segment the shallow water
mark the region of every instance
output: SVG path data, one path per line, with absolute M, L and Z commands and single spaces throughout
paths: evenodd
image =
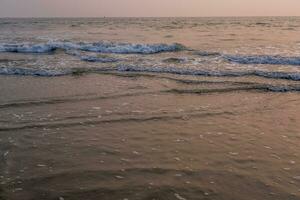
M 67 199 L 109 199 L 152 199 L 213 199 L 218 200 L 236 199 L 240 200 L 265 199 L 300 199 L 299 115 L 300 65 L 300 39 L 298 35 L 300 27 L 300 18 L 145 18 L 139 19 L 117 18 L 101 18 L 97 19 L 0 19 L 0 183 L 0 199 Z

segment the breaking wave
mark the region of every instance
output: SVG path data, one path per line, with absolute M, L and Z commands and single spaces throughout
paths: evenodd
M 207 76 L 218 77 L 232 77 L 253 76 L 257 76 L 266 78 L 281 79 L 285 79 L 299 81 L 300 79 L 300 73 L 277 72 L 263 71 L 258 70 L 242 71 L 215 71 L 205 70 L 189 69 L 170 67 L 148 67 L 128 66 L 122 65 L 118 67 L 118 71 L 137 72 L 141 72 L 162 73 L 167 73 L 183 75 Z
M 259 64 L 278 65 L 291 65 L 300 66 L 300 57 L 284 57 L 280 56 L 260 55 L 252 56 L 246 55 L 224 55 L 223 58 L 230 62 L 232 62 L 240 64 Z
M 54 51 L 56 49 L 54 46 L 47 44 L 35 44 L 21 43 L 19 44 L 0 44 L 0 52 L 6 52 L 23 53 L 46 53 Z
M 35 69 L 31 68 L 13 67 L 0 67 L 0 74 L 3 75 L 10 75 L 29 76 L 43 76 L 47 77 L 54 76 L 60 76 L 70 74 L 71 71 L 54 69 Z
M 82 61 L 91 62 L 109 63 L 114 62 L 118 62 L 119 60 L 114 58 L 108 57 L 103 57 L 87 56 L 80 56 L 80 58 Z
M 76 43 L 67 41 L 49 41 L 51 42 L 37 44 L 29 43 L 17 43 L 13 44 L 5 43 L 0 43 L 0 52 L 27 53 L 49 53 L 59 49 L 65 50 L 67 54 L 72 51 L 81 51 L 101 53 L 122 54 L 153 54 L 165 52 L 173 52 L 185 50 L 189 50 L 182 45 L 177 43 L 169 44 L 141 44 L 125 43 L 103 42 L 96 42 L 92 43 L 84 42 L 80 42 Z M 206 57 L 218 57 L 232 63 L 245 64 L 255 64 L 278 65 L 287 65 L 300 66 L 300 57 L 286 57 L 278 55 L 239 55 L 223 54 L 219 52 L 195 51 L 195 55 Z M 81 60 L 91 62 L 117 62 L 118 60 L 111 58 L 95 57 L 85 56 L 81 56 L 77 53 L 73 55 L 79 56 Z M 181 62 L 184 60 L 172 60 L 169 59 L 164 62 Z
M 260 71 L 261 70 L 238 71 L 234 71 L 230 70 L 226 71 L 206 70 L 190 69 L 186 68 L 170 67 L 144 66 L 125 65 L 120 65 L 116 67 L 106 68 L 78 68 L 56 69 L 39 69 L 16 67 L 0 67 L 0 75 L 18 75 L 25 76 L 23 75 L 36 76 L 50 76 L 75 75 L 85 73 L 95 73 L 111 71 L 126 72 L 165 73 L 169 74 L 186 75 L 200 76 L 221 77 L 232 77 L 255 76 L 276 79 L 284 79 L 296 81 L 300 81 L 300 73 L 296 72 Z
M 49 42 L 42 44 L 21 43 L 13 44 L 0 44 L 0 52 L 28 53 L 48 53 L 54 51 L 58 49 L 69 50 L 77 50 L 95 52 L 104 53 L 127 54 L 152 54 L 164 52 L 170 52 L 184 50 L 185 48 L 183 45 L 175 43 L 173 44 L 138 44 L 124 43 L 102 42 L 91 43 L 83 42 L 76 43 L 70 42 Z

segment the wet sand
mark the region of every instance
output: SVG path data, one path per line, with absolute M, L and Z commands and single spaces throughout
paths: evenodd
M 276 92 L 268 91 L 268 84 L 277 84 L 275 80 L 251 77 L 233 78 L 222 78 L 186 76 L 144 73 L 127 73 L 84 74 L 79 76 L 49 77 L 26 77 L 4 76 L 0 77 L 0 149 L 1 156 L 0 173 L 0 199 L 19 200 L 43 199 L 48 200 L 97 200 L 133 200 L 147 199 L 174 200 L 206 199 L 213 200 L 281 200 L 285 199 L 294 200 L 300 199 L 299 141 L 300 97 L 298 92 Z M 280 84 L 284 84 L 284 80 L 279 80 Z

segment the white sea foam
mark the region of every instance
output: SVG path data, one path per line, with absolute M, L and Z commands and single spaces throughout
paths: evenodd
M 93 62 L 108 63 L 121 61 L 122 60 L 113 57 L 104 55 L 100 56 L 90 55 L 82 55 L 82 53 L 76 50 L 68 50 L 65 52 L 69 55 L 78 57 L 80 60 L 89 62 Z
M 284 57 L 280 56 L 260 55 L 252 56 L 248 55 L 225 55 L 222 57 L 228 61 L 240 64 L 260 64 L 279 65 L 296 65 L 296 66 L 300 65 L 300 57 Z
M 296 72 L 289 72 L 291 73 L 285 72 L 252 70 L 246 71 L 237 71 L 229 70 L 225 71 L 209 70 L 203 70 L 173 67 L 146 66 L 124 65 L 120 65 L 116 68 L 109 69 L 105 68 L 89 68 L 79 69 L 75 68 L 59 69 L 36 69 L 32 68 L 12 67 L 0 67 L 0 75 L 21 75 L 44 76 L 57 76 L 73 74 L 79 71 L 92 73 L 94 72 L 109 71 L 132 72 L 160 73 L 176 74 L 181 75 L 206 76 L 219 77 L 233 77 L 252 76 L 256 76 L 268 78 L 279 79 L 286 79 L 296 81 L 300 81 L 300 73 Z
M 131 65 L 121 65 L 119 66 L 118 67 L 118 71 L 137 72 L 142 72 L 163 73 L 167 73 L 185 75 L 205 76 L 224 77 L 233 77 L 252 76 L 256 76 L 268 78 L 281 79 L 285 79 L 299 81 L 300 79 L 300 73 L 296 72 L 291 73 L 285 72 L 276 72 L 255 70 L 243 71 L 234 71 L 230 70 L 226 71 L 206 70 L 190 69 L 185 68 L 169 67 L 162 67 L 156 66 L 146 67 L 142 67 Z
M 80 56 L 80 59 L 84 61 L 91 62 L 98 62 L 105 63 L 116 62 L 120 60 L 114 58 L 108 57 L 103 57 L 87 56 Z
M 47 44 L 34 44 L 24 43 L 21 43 L 17 44 L 0 44 L 0 52 L 7 52 L 24 53 L 45 53 L 53 51 L 56 49 L 54 46 Z
M 3 75 L 10 75 L 29 76 L 60 76 L 70 74 L 70 71 L 66 70 L 62 70 L 44 69 L 34 69 L 30 68 L 12 67 L 0 67 L 0 74 Z
M 221 56 L 222 54 L 218 52 L 214 52 L 202 51 L 197 51 L 196 50 L 195 55 L 203 56 L 204 57 L 217 56 Z
M 102 42 L 89 43 L 87 42 L 77 42 L 79 43 L 64 41 L 50 41 L 46 43 L 35 44 L 31 43 L 0 43 L 0 52 L 28 53 L 48 53 L 60 49 L 64 50 L 68 53 L 74 51 L 83 51 L 103 53 L 124 54 L 152 54 L 164 52 L 171 52 L 178 51 L 187 49 L 183 45 L 175 43 L 173 44 L 140 44 L 124 43 Z M 282 56 L 262 55 L 237 55 L 223 54 L 216 52 L 208 52 L 204 51 L 202 52 L 196 51 L 195 55 L 206 56 L 217 56 L 229 62 L 241 64 L 256 64 L 279 65 L 289 65 L 300 66 L 300 57 L 286 57 Z M 72 53 L 71 55 L 76 56 L 80 56 L 81 60 L 92 62 L 116 62 L 116 59 L 100 58 L 96 57 L 82 56 L 77 52 L 76 54 Z
M 52 41 L 44 44 L 40 44 L 20 43 L 12 44 L 0 43 L 0 52 L 4 52 L 27 53 L 45 53 L 53 51 L 57 49 L 70 50 L 80 50 L 85 51 L 105 53 L 126 54 L 152 54 L 156 53 L 165 52 L 179 51 L 184 49 L 184 46 L 176 43 L 172 44 L 138 44 L 124 43 L 102 42 L 91 43 L 83 42 L 76 43 L 70 42 L 56 42 Z

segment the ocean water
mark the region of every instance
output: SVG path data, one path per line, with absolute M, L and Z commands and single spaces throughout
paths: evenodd
M 237 200 L 270 199 L 300 199 L 300 170 L 299 166 L 300 118 L 300 17 L 258 17 L 232 18 L 107 18 L 4 19 L 0 20 L 0 199 L 18 200 L 45 199 L 123 200 L 141 199 L 158 200 L 171 199 L 187 200 L 194 199 Z

